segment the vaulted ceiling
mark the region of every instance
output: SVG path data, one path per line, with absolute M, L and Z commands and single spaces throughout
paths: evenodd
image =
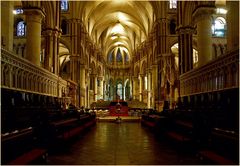
M 144 1 L 137 1 L 117 0 L 112 1 L 93 1 L 79 2 L 79 5 L 80 11 L 79 15 L 83 21 L 90 36 L 96 44 L 102 48 L 104 55 L 107 55 L 114 50 L 119 48 L 126 51 L 130 56 L 135 47 L 146 39 L 148 34 L 151 30 L 154 16 L 152 6 L 150 2 Z

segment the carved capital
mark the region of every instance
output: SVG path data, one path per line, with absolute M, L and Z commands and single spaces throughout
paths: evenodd
M 99 76 L 98 79 L 98 80 L 103 81 L 103 76 Z
M 176 31 L 180 34 L 193 34 L 197 31 L 196 30 L 194 27 L 190 26 L 183 26 L 181 25 L 177 27 Z
M 41 24 L 42 18 L 44 18 L 46 14 L 45 13 L 41 8 L 25 8 L 24 11 L 24 13 L 27 17 L 27 22 L 37 22 Z

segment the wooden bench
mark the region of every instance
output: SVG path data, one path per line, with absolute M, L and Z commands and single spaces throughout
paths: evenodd
M 152 122 L 142 119 L 141 122 L 145 125 L 149 127 L 155 127 L 155 123 L 153 122 Z
M 66 140 L 74 136 L 75 136 L 81 132 L 84 128 L 84 126 L 81 126 L 74 128 L 69 131 L 66 131 L 63 135 L 63 139 Z
M 190 122 L 179 120 L 177 120 L 175 121 L 176 125 L 180 125 L 190 129 L 194 128 L 193 127 L 192 123 Z
M 167 132 L 167 134 L 166 132 L 167 136 L 177 141 L 184 142 L 190 141 L 191 139 L 190 138 L 175 132 Z
M 89 127 L 95 124 L 96 123 L 96 119 L 94 119 L 84 124 L 85 128 Z
M 34 161 L 40 158 L 41 157 L 46 157 L 45 155 L 47 154 L 47 150 L 45 149 L 41 149 L 35 148 L 37 149 L 34 149 L 18 157 L 9 163 L 11 165 L 25 165 L 29 164 Z
M 82 131 L 88 127 L 89 127 L 97 122 L 96 121 L 95 119 L 94 119 L 90 121 L 85 123 L 85 124 L 74 128 L 70 130 L 63 133 L 63 139 L 66 140 L 77 135 Z
M 214 152 L 209 150 L 203 150 L 199 152 L 199 155 L 204 158 L 212 161 L 217 164 L 224 165 L 234 165 L 237 164 L 232 161 L 222 156 L 221 156 Z

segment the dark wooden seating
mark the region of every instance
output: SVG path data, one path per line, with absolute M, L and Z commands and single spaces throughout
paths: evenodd
M 179 120 L 177 120 L 175 121 L 176 125 L 180 125 L 190 129 L 193 129 L 193 124 L 191 122 Z
M 177 141 L 184 142 L 192 140 L 188 137 L 184 135 L 178 134 L 180 133 L 172 132 L 167 132 L 166 134 L 168 137 L 173 139 Z
M 154 122 L 148 121 L 144 119 L 141 119 L 141 124 L 148 126 L 148 127 L 152 127 L 152 128 L 156 126 L 156 123 Z
M 203 150 L 199 151 L 200 158 L 201 157 L 205 159 L 207 159 L 215 163 L 215 164 L 224 165 L 235 165 L 237 164 L 233 162 L 233 161 L 226 158 L 220 155 L 213 151 L 209 150 Z
M 30 164 L 36 160 L 41 159 L 46 160 L 47 150 L 45 149 L 41 149 L 35 148 L 37 149 L 33 149 L 29 151 L 18 157 L 9 163 L 9 165 L 25 165 Z
M 239 162 L 239 135 L 237 132 L 225 129 L 215 128 L 214 128 L 211 134 L 211 136 L 207 146 L 199 151 L 199 156 L 201 156 L 203 160 L 208 160 L 216 164 L 222 164 L 227 165 L 238 164 Z
M 72 106 L 67 110 L 62 110 L 61 106 L 56 97 L 48 96 L 25 92 L 2 89 L 2 118 L 1 149 L 2 147 L 1 160 L 1 164 L 19 164 L 23 165 L 32 163 L 41 164 L 46 155 L 47 151 L 50 151 L 59 146 L 59 144 L 76 136 L 96 123 L 96 115 L 93 113 L 79 112 L 76 107 Z
M 1 138 L 1 142 L 2 156 L 1 154 L 2 160 L 1 159 L 2 164 L 5 164 L 21 155 L 26 152 L 31 150 L 34 146 L 35 145 L 33 137 L 33 130 L 30 126 L 30 128 L 28 128 L 20 130 L 16 130 L 10 133 L 8 133 L 2 134 Z
M 64 132 L 63 135 L 60 135 L 59 138 L 64 138 L 62 139 L 67 140 L 75 136 L 76 136 L 84 130 L 93 125 L 97 122 L 95 121 L 97 120 L 93 119 L 92 120 L 87 122 L 83 125 L 78 126 L 69 130 Z
M 153 128 L 157 126 L 157 123 L 160 118 L 160 116 L 158 115 L 153 115 L 155 114 L 148 115 L 144 114 L 143 116 L 142 114 L 141 124 L 145 125 L 149 127 Z

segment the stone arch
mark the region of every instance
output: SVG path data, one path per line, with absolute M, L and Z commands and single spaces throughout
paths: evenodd
M 141 74 L 146 74 L 147 64 L 145 59 L 141 64 L 140 71 Z
M 69 40 L 68 42 L 68 40 L 64 38 L 60 38 L 59 44 L 62 43 L 68 50 L 71 50 L 71 44 Z M 82 46 L 81 47 L 82 49 Z M 71 51 L 69 51 L 69 52 L 70 52 Z
M 46 27 L 50 27 L 54 28 L 55 26 L 55 13 L 57 13 L 55 9 L 56 9 L 56 1 L 42 1 L 41 4 L 44 8 L 46 13 L 45 21 Z
M 61 18 L 60 26 L 62 30 L 62 35 L 64 35 L 68 34 L 68 25 L 67 18 L 63 16 Z
M 92 61 L 90 65 L 91 71 L 92 74 L 96 74 L 96 66 L 94 61 Z
M 98 74 L 97 72 L 98 76 L 103 76 L 103 74 L 102 67 L 99 65 L 97 70 Z
M 10 87 L 11 82 L 10 84 L 11 71 L 11 68 L 9 66 L 5 65 L 4 67 L 3 74 L 4 81 L 4 85 Z
M 176 22 L 177 22 L 175 18 L 171 18 L 169 22 L 169 30 L 170 34 L 176 34 L 176 29 L 175 31 L 177 24 Z
M 138 64 L 136 67 L 135 65 L 134 71 L 134 75 L 137 76 L 139 76 L 137 75 L 141 72 L 140 71 Z
M 182 11 L 183 13 L 183 17 L 181 18 L 185 18 L 178 24 L 182 24 L 184 26 L 189 25 L 193 25 L 192 13 L 193 13 L 197 5 L 197 2 L 193 1 L 182 1 L 183 4 L 184 2 Z
M 60 62 L 59 66 L 60 64 L 59 68 L 60 68 L 59 70 L 60 74 L 66 73 L 70 73 L 70 49 L 69 48 L 66 44 L 68 44 L 67 41 L 63 40 L 60 40 L 59 45 L 59 64 Z M 67 65 L 68 63 L 69 65 Z

